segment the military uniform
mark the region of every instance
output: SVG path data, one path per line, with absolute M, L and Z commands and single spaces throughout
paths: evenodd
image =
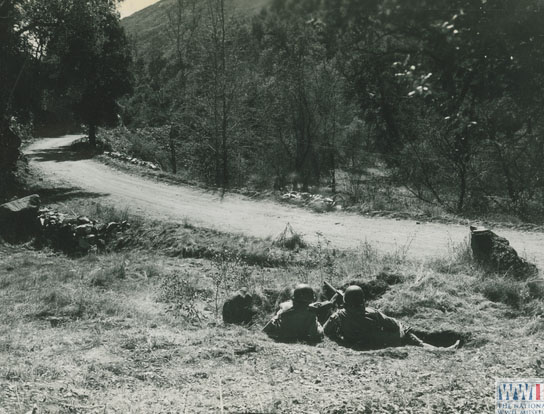
M 324 326 L 324 332 L 329 338 L 343 342 L 347 344 L 360 346 L 367 349 L 373 349 L 406 345 L 413 342 L 412 336 L 402 324 L 402 323 L 393 318 L 387 316 L 376 309 L 359 307 L 360 308 L 350 308 L 340 309 L 331 316 Z
M 317 319 L 315 311 L 312 311 L 307 304 L 298 304 L 290 301 L 281 304 L 280 309 L 263 330 L 267 334 L 274 339 L 286 342 L 295 342 L 299 341 L 308 342 L 320 342 L 323 338 L 323 328 Z

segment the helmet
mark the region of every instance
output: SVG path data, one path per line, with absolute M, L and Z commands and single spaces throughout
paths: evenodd
M 365 298 L 363 290 L 358 285 L 352 285 L 347 288 L 344 293 L 344 300 L 346 307 L 355 307 L 364 306 L 365 302 Z
M 309 304 L 313 302 L 315 298 L 313 289 L 309 285 L 305 284 L 298 284 L 295 288 L 293 294 L 293 302 L 298 303 L 305 304 Z

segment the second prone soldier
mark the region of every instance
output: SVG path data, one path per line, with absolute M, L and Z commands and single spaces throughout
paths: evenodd
M 297 342 L 299 341 L 313 343 L 320 342 L 323 338 L 323 328 L 317 319 L 316 312 L 310 308 L 310 304 L 314 302 L 315 298 L 315 294 L 312 288 L 306 284 L 299 284 L 295 287 L 292 298 L 292 301 L 282 304 L 280 309 L 267 325 L 262 330 L 272 338 L 284 342 Z

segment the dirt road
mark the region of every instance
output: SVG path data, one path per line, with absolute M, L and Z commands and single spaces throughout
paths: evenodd
M 438 256 L 447 252 L 449 246 L 460 242 L 468 237 L 469 229 L 465 226 L 415 222 L 381 218 L 367 218 L 353 214 L 341 213 L 316 214 L 303 209 L 268 201 L 254 201 L 235 194 L 227 194 L 222 200 L 219 195 L 192 187 L 172 185 L 143 178 L 118 171 L 91 159 L 82 159 L 62 149 L 81 136 L 70 135 L 61 138 L 43 139 L 29 146 L 26 151 L 33 165 L 42 171 L 49 180 L 67 187 L 78 187 L 105 202 L 154 219 L 174 221 L 187 220 L 191 223 L 228 232 L 241 233 L 262 238 L 279 234 L 288 222 L 310 242 L 317 242 L 317 232 L 321 233 L 337 248 L 356 248 L 366 241 L 383 251 L 391 252 L 407 249 L 407 255 L 416 258 Z M 544 269 L 544 233 L 523 232 L 507 229 L 494 229 L 500 234 L 508 238 L 517 251 Z

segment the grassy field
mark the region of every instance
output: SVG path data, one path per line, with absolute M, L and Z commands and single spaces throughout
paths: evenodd
M 467 246 L 453 246 L 449 256 L 428 262 L 410 262 L 403 251 L 385 257 L 366 244 L 355 252 L 332 252 L 325 243 L 296 252 L 274 246 L 271 240 L 259 241 L 196 228 L 189 224 L 177 227 L 139 222 L 133 226 L 131 243 L 122 244 L 106 254 L 72 257 L 27 246 L 0 246 L 0 413 L 25 413 L 36 406 L 39 413 L 192 413 L 196 412 L 271 413 L 484 413 L 494 412 L 495 378 L 544 376 L 544 367 L 540 361 L 544 328 L 542 292 L 523 283 L 485 274 L 473 264 Z M 303 280 L 318 288 L 325 279 L 339 286 L 352 279 L 371 281 L 380 273 L 396 275 L 399 282 L 370 304 L 422 330 L 452 330 L 469 339 L 458 351 L 431 351 L 414 347 L 394 348 L 360 353 L 327 340 L 318 346 L 276 344 L 259 331 L 274 307 L 276 297 L 270 295 Z M 222 325 L 219 310 L 225 298 L 243 285 L 263 297 L 262 312 L 256 324 L 248 328 Z M 96 216 L 119 216 L 119 212 L 83 203 L 71 203 L 70 208 L 85 209 Z M 205 254 L 179 254 L 183 246 L 181 245 L 224 246 Z M 153 246 L 147 241 L 154 233 Z

